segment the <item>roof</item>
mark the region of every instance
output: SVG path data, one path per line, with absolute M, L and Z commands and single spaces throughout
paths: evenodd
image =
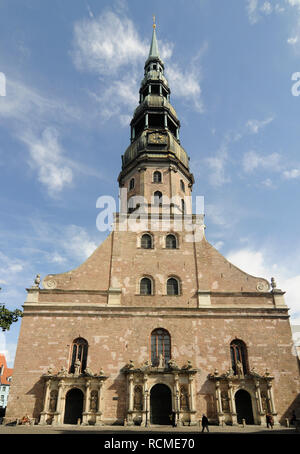
M 0 384 L 3 385 L 10 385 L 10 381 L 8 381 L 8 378 L 12 376 L 13 370 L 13 368 L 8 368 L 7 365 L 5 355 L 0 353 L 0 370 L 3 365 L 2 375 L 1 373 L 0 378 Z

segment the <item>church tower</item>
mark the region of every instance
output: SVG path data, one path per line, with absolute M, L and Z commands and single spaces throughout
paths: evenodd
M 189 165 L 189 158 L 180 141 L 180 122 L 170 100 L 171 93 L 157 45 L 155 26 L 139 94 L 139 103 L 132 117 L 130 143 L 122 158 L 122 168 L 118 178 L 122 201 L 120 213 L 115 214 L 113 230 L 88 259 L 77 268 L 64 273 L 44 276 L 41 288 L 39 278 L 27 292 L 5 422 L 15 421 L 27 414 L 35 423 L 58 425 L 68 424 L 121 425 L 169 425 L 171 412 L 178 425 L 198 425 L 203 412 L 214 424 L 265 424 L 266 413 L 272 413 L 275 423 L 285 423 L 299 403 L 299 372 L 297 356 L 293 354 L 293 346 L 288 310 L 282 292 L 273 280 L 252 276 L 233 265 L 208 242 L 203 234 L 202 217 L 192 213 L 190 198 L 194 181 Z M 137 212 L 135 228 L 126 226 Z
M 144 67 L 144 75 L 139 92 L 139 104 L 135 111 L 130 125 L 131 131 L 131 143 L 122 157 L 122 168 L 118 180 L 121 188 L 126 188 L 128 201 L 135 196 L 143 196 L 149 204 L 163 204 L 162 197 L 174 201 L 173 212 L 181 212 L 191 208 L 186 206 L 185 200 L 189 200 L 194 179 L 189 169 L 189 157 L 181 145 L 179 137 L 180 123 L 176 112 L 170 101 L 170 88 L 164 73 L 165 67 L 159 53 L 155 25 L 154 23 L 151 44 L 149 54 Z M 129 201 L 129 210 L 132 208 Z

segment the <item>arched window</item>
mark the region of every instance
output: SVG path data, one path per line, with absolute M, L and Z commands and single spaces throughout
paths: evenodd
M 177 241 L 176 236 L 172 234 L 168 234 L 166 237 L 166 248 L 169 249 L 176 249 L 177 247 Z
M 185 192 L 185 185 L 183 180 L 180 180 L 180 186 L 182 191 Z
M 150 234 L 143 234 L 141 238 L 141 248 L 147 249 L 151 249 L 152 247 L 152 238 Z
M 135 186 L 135 179 L 133 178 L 131 178 L 129 185 L 129 190 L 133 190 Z
M 154 330 L 151 334 L 151 362 L 153 366 L 159 365 L 160 355 L 162 355 L 165 366 L 171 358 L 171 341 L 169 333 L 163 329 L 159 328 Z
M 86 368 L 87 364 L 88 343 L 85 339 L 81 338 L 78 338 L 73 341 L 72 345 L 71 354 L 71 362 L 69 370 L 70 374 L 75 372 L 75 366 L 80 363 L 80 372 L 84 372 Z
M 241 363 L 242 370 L 245 375 L 248 373 L 248 368 L 247 349 L 245 343 L 240 340 L 236 339 L 231 342 L 230 346 L 231 360 L 232 368 L 234 372 L 235 375 L 238 375 L 239 371 L 239 366 Z
M 162 193 L 160 191 L 156 191 L 154 194 L 154 205 L 156 205 L 157 206 L 162 204 Z
M 162 181 L 162 177 L 161 172 L 157 171 L 155 171 L 153 175 L 153 182 L 156 183 L 161 183 Z
M 179 295 L 179 283 L 177 279 L 175 278 L 169 278 L 167 282 L 167 295 Z
M 152 283 L 151 279 L 147 278 L 142 278 L 140 282 L 140 294 L 143 295 L 151 295 L 152 293 Z

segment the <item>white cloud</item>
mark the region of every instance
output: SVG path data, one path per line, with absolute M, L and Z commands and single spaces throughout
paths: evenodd
M 115 13 L 109 11 L 104 13 L 94 20 L 86 19 L 75 24 L 74 31 L 74 50 L 73 54 L 75 66 L 82 71 L 87 69 L 102 75 L 111 75 L 116 73 L 121 66 L 133 64 L 146 56 L 149 46 L 139 38 L 138 34 L 131 20 L 123 16 L 122 19 Z
M 94 252 L 98 245 L 92 240 L 90 238 L 88 234 L 84 228 L 74 225 L 70 225 L 65 229 L 65 233 L 64 238 L 67 238 L 61 240 L 61 244 L 64 249 L 68 255 L 77 259 L 81 260 L 85 260 Z
M 253 0 L 246 0 L 246 9 L 249 21 L 251 25 L 255 24 L 264 16 L 269 16 L 274 12 L 279 14 L 285 11 L 285 8 L 279 3 L 273 4 L 269 1 Z
M 56 129 L 47 127 L 44 131 L 41 138 L 37 138 L 32 134 L 27 133 L 22 135 L 21 139 L 28 147 L 30 155 L 29 165 L 38 171 L 38 178 L 40 182 L 46 186 L 50 195 L 55 196 L 66 186 L 72 184 L 73 174 L 72 169 L 65 163 L 64 156 L 64 151 L 58 140 L 58 133 Z
M 247 122 L 246 126 L 250 133 L 256 134 L 267 125 L 271 123 L 274 119 L 273 117 L 269 117 L 269 118 L 259 121 L 261 120 L 252 119 Z
M 244 248 L 239 250 L 230 251 L 226 256 L 229 261 L 244 271 L 252 275 L 265 278 L 270 281 L 271 277 L 275 277 L 275 281 L 277 282 L 277 287 L 286 292 L 285 299 L 288 306 L 291 310 L 291 315 L 292 319 L 296 319 L 300 317 L 299 293 L 300 283 L 300 275 L 291 276 L 290 270 L 284 267 L 284 266 L 268 257 L 266 252 L 258 250 L 256 251 L 251 248 Z
M 243 157 L 243 163 L 242 161 L 243 168 L 246 173 L 250 173 L 257 169 L 267 169 L 271 171 L 280 171 L 282 167 L 281 164 L 281 157 L 279 153 L 274 153 L 267 155 L 262 155 L 252 150 L 253 151 L 246 152 Z
M 299 37 L 297 36 L 293 36 L 295 37 L 291 37 L 287 39 L 287 43 L 291 45 L 294 45 L 298 43 Z
M 77 70 L 86 71 L 100 76 L 100 86 L 96 93 L 91 93 L 92 97 L 97 101 L 102 118 L 106 120 L 114 116 L 118 116 L 123 126 L 124 120 L 129 114 L 128 109 L 134 109 L 138 104 L 138 94 L 140 82 L 143 76 L 142 69 L 149 52 L 150 39 L 145 40 L 141 38 L 132 21 L 122 13 L 118 14 L 111 11 L 107 11 L 96 18 L 91 18 L 75 23 L 72 57 Z M 173 43 L 158 41 L 159 48 L 162 60 L 169 60 L 166 66 L 166 75 L 169 80 L 173 96 L 192 101 L 191 105 L 198 111 L 203 112 L 203 107 L 201 96 L 199 58 L 204 49 L 201 49 L 198 56 L 188 65 L 184 71 L 174 62 L 170 61 L 173 54 Z
M 286 179 L 292 179 L 299 178 L 300 176 L 300 169 L 293 169 L 291 170 L 287 170 L 283 172 L 283 177 Z

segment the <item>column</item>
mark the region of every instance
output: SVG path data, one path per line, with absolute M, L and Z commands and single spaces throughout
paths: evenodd
M 237 424 L 237 417 L 236 410 L 235 401 L 233 393 L 232 381 L 228 383 L 228 388 L 229 400 L 231 416 L 232 420 L 232 424 L 235 425 Z
M 42 425 L 46 424 L 46 419 L 48 407 L 49 396 L 50 390 L 50 386 L 51 382 L 49 379 L 46 383 L 46 386 L 44 400 L 44 406 L 40 416 L 40 420 L 39 424 Z
M 222 424 L 223 419 L 222 415 L 223 417 L 222 401 L 221 397 L 220 382 L 218 381 L 216 381 L 216 394 L 217 412 L 218 420 L 219 424 Z
M 149 127 L 148 122 L 148 113 L 146 113 L 145 116 L 145 129 L 148 129 L 148 125 Z
M 261 397 L 260 385 L 259 381 L 256 381 L 255 384 L 255 394 L 257 406 L 258 416 L 258 423 L 261 424 L 261 419 L 264 414 Z
M 133 395 L 134 391 L 133 386 L 133 374 L 130 374 L 129 377 L 129 406 L 128 410 L 131 411 L 133 411 Z
M 62 419 L 63 406 L 65 399 L 63 395 L 64 387 L 64 382 L 65 381 L 61 380 L 58 385 L 58 392 L 57 403 L 56 416 L 53 421 L 53 424 L 60 424 L 63 422 Z
M 84 410 L 82 416 L 82 425 L 88 425 L 88 418 L 90 399 L 90 387 L 91 383 L 90 380 L 87 380 L 86 384 L 86 388 L 84 406 Z
M 193 380 L 194 378 L 191 374 L 188 379 L 189 381 L 189 392 L 190 402 L 189 400 L 190 411 L 194 411 L 194 401 L 193 384 Z
M 150 409 L 149 403 L 149 399 L 148 380 L 148 375 L 146 374 L 145 373 L 143 383 L 144 381 L 144 396 L 143 409 L 142 422 L 142 426 L 148 427 L 150 424 L 150 413 L 149 409 Z
M 102 424 L 101 420 L 102 414 L 102 408 L 101 404 L 102 392 L 102 388 L 103 384 L 101 381 L 98 386 L 98 408 L 96 418 L 96 425 L 100 425 Z
M 178 374 L 175 374 L 174 377 L 174 406 L 175 404 L 174 410 L 176 414 L 176 421 L 178 426 L 181 425 L 180 418 L 180 400 L 179 393 L 180 395 L 179 388 L 179 378 Z
M 164 113 L 164 126 L 167 130 L 168 125 L 167 120 L 167 113 Z
M 268 382 L 267 387 L 268 387 L 267 390 L 268 398 L 270 405 L 271 413 L 274 415 L 278 414 L 276 412 L 276 411 L 273 392 L 272 385 L 272 383 L 270 382 Z

